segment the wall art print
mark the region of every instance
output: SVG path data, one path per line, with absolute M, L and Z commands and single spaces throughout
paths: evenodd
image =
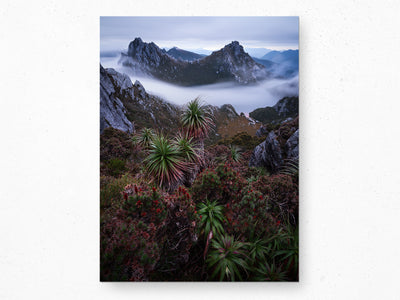
M 299 17 L 100 17 L 100 281 L 299 281 L 299 131 Z

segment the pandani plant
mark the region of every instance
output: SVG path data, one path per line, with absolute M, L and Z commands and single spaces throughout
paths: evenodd
M 182 158 L 182 154 L 178 146 L 162 134 L 158 134 L 154 136 L 152 141 L 149 146 L 149 155 L 144 161 L 147 172 L 154 177 L 159 186 L 171 190 L 181 182 L 185 169 L 186 171 L 187 166 Z
M 134 146 L 139 146 L 145 149 L 149 149 L 150 145 L 153 140 L 155 136 L 155 134 L 152 129 L 148 128 L 143 128 L 140 132 L 132 137 L 132 141 Z
M 182 125 L 185 130 L 189 136 L 193 137 L 194 139 L 201 140 L 208 136 L 209 131 L 213 128 L 214 124 L 212 119 L 211 114 L 207 108 L 201 102 L 200 98 L 198 97 L 193 100 L 189 102 L 186 109 L 183 113 L 181 119 Z
M 218 278 L 219 281 L 227 280 L 231 281 L 235 281 L 236 279 L 243 280 L 243 274 L 247 275 L 248 264 L 246 263 L 247 257 L 245 246 L 245 243 L 235 240 L 232 236 L 224 235 L 216 239 L 212 240 L 212 248 L 210 252 L 206 261 L 209 268 L 213 269 L 211 277 L 214 278 Z

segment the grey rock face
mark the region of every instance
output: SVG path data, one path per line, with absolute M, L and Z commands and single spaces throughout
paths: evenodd
M 263 158 L 263 154 L 265 151 L 265 141 L 263 142 L 257 146 L 256 147 L 253 152 L 249 162 L 249 167 L 264 167 L 265 165 Z
M 261 126 L 256 132 L 256 136 L 259 137 L 261 137 L 267 135 L 268 133 L 267 129 L 263 126 Z
M 152 42 L 150 43 L 144 43 L 141 38 L 137 38 L 129 44 L 128 52 L 128 56 L 133 57 L 136 61 L 141 62 L 153 67 L 159 67 L 162 58 L 165 54 L 157 45 Z
M 298 97 L 285 97 L 281 99 L 272 107 L 278 112 L 279 116 L 284 118 L 298 114 L 299 105 L 299 101 Z
M 239 116 L 234 108 L 231 104 L 225 104 L 220 107 L 220 112 L 225 113 L 230 120 L 235 118 Z
M 255 148 L 252 155 L 250 159 L 249 166 L 252 167 L 264 167 L 268 169 L 271 173 L 275 173 L 279 170 L 283 163 L 282 151 L 278 140 L 276 135 L 272 130 L 268 135 L 265 141 L 263 142 Z
M 134 129 L 132 123 L 125 117 L 126 110 L 124 106 L 120 100 L 115 96 L 116 91 L 112 82 L 108 76 L 106 71 L 100 64 L 100 133 L 102 133 L 106 127 L 111 127 L 131 133 Z
M 141 81 L 136 80 L 134 86 L 135 89 L 138 95 L 136 95 L 142 99 L 146 99 L 150 96 L 146 93 L 146 91 L 143 86 L 140 82 Z
M 267 137 L 265 141 L 265 150 L 263 154 L 263 160 L 264 162 L 266 167 L 274 173 L 278 171 L 282 165 L 283 163 L 282 153 L 279 142 L 276 135 L 272 130 Z
M 297 130 L 287 141 L 285 145 L 285 149 L 287 156 L 287 158 L 298 158 L 299 156 L 299 129 L 297 129 Z
M 121 73 L 118 72 L 111 68 L 108 68 L 106 71 L 107 74 L 112 77 L 112 78 L 114 82 L 114 86 L 118 87 L 121 90 L 119 91 L 127 90 L 133 87 L 132 83 L 128 75 Z

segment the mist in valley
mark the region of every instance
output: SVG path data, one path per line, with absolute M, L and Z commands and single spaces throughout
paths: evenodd
M 285 96 L 291 96 L 298 95 L 298 76 L 288 79 L 272 79 L 264 81 L 256 85 L 244 86 L 233 83 L 221 83 L 191 87 L 183 87 L 167 83 L 153 78 L 142 76 L 132 75 L 129 69 L 118 64 L 119 57 L 102 56 L 100 60 L 103 68 L 114 68 L 116 71 L 127 74 L 131 79 L 133 83 L 138 79 L 149 94 L 152 94 L 172 103 L 180 105 L 185 104 L 196 97 L 200 97 L 205 103 L 217 106 L 225 104 L 232 104 L 238 113 L 242 112 L 247 114 L 257 108 L 272 106 Z

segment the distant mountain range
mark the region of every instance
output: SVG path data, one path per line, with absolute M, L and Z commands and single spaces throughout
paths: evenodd
M 285 51 L 272 51 L 263 56 L 261 60 L 267 60 L 277 64 L 273 68 L 273 72 L 283 77 L 291 77 L 297 75 L 299 71 L 299 50 L 287 50 Z
M 173 48 L 169 50 L 172 55 L 169 55 L 167 51 L 161 49 L 154 43 L 145 43 L 139 38 L 136 39 L 130 43 L 126 54 L 122 53 L 119 63 L 130 68 L 133 73 L 140 74 L 146 74 L 164 81 L 184 86 L 189 86 L 209 84 L 228 81 L 234 81 L 240 84 L 252 84 L 272 76 L 265 66 L 256 62 L 244 51 L 242 47 L 236 40 L 218 51 L 214 51 L 211 55 L 191 61 L 179 59 L 175 57 L 180 57 L 193 58 L 195 53 L 179 50 Z
M 272 51 L 263 56 L 261 59 L 269 60 L 274 62 L 277 63 L 290 63 L 293 65 L 298 67 L 299 63 L 299 51 L 297 50 L 287 50 L 285 51 Z

